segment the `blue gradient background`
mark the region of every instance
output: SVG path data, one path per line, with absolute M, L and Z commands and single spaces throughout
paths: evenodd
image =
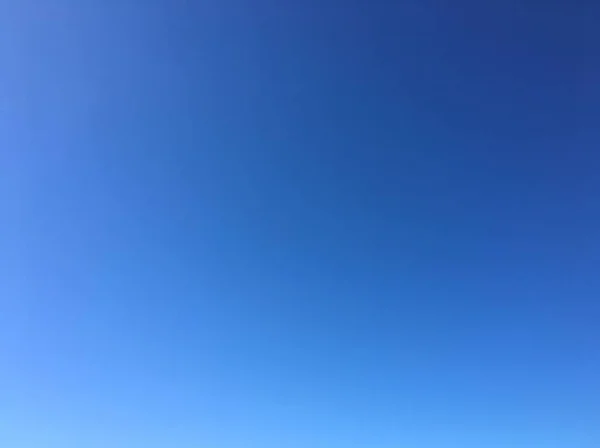
M 589 1 L 323 1 L 281 2 L 262 0 L 5 0 L 0 2 L 0 154 L 2 203 L 0 229 L 0 446 L 8 448 L 354 448 L 592 448 L 600 445 L 600 7 Z

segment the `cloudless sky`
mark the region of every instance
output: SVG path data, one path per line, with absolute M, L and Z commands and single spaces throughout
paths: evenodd
M 501 448 L 590 448 L 600 446 L 600 9 L 593 1 L 525 0 L 286 1 L 247 0 L 1 0 L 0 5 L 0 446 L 8 448 Z

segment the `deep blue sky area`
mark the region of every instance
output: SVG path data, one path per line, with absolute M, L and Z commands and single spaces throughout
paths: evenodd
M 291 1 L 241 0 L 3 0 L 0 7 L 0 446 L 8 448 L 593 448 L 600 446 L 600 6 L 594 1 L 522 0 Z

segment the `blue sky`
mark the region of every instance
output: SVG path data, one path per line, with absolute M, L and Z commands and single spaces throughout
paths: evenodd
M 335 0 L 278 3 L 264 0 L 79 0 L 6 0 L 0 3 L 0 134 L 2 198 L 0 277 L 0 445 L 12 448 L 189 448 L 352 448 L 356 447 L 467 448 L 589 448 L 599 446 L 600 384 L 600 152 L 600 34 L 593 2 L 471 1 L 344 2 Z

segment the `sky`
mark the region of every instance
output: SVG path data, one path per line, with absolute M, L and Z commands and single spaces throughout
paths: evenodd
M 1 0 L 0 17 L 0 445 L 11 448 L 591 448 L 600 446 L 600 27 L 600 7 L 589 1 L 308 0 L 300 2 L 249 0 Z

